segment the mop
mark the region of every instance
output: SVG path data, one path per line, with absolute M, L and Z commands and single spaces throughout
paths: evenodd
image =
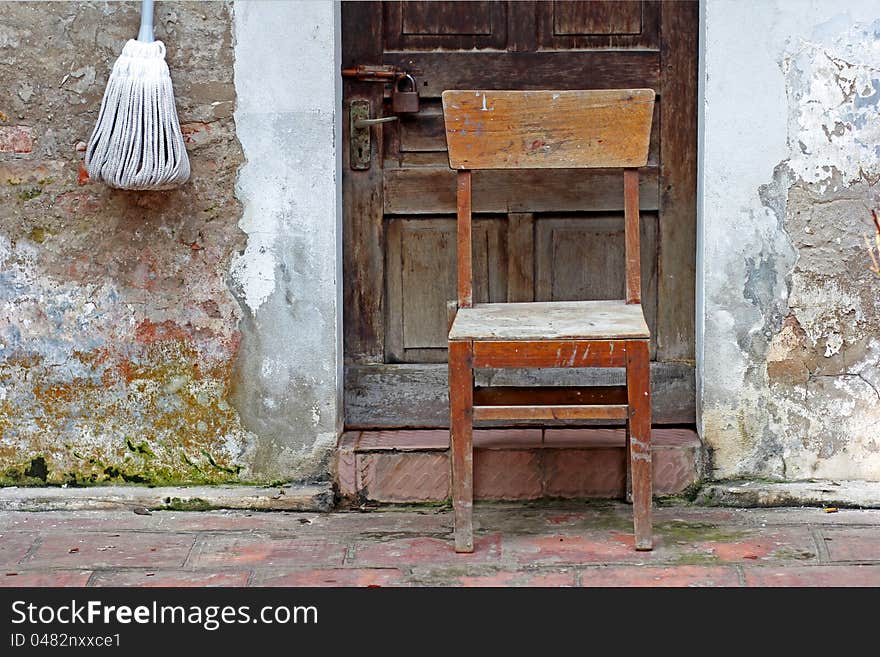
M 178 120 L 168 66 L 165 61 L 165 45 L 153 38 L 153 0 L 142 0 L 140 29 L 137 40 L 129 39 L 113 67 L 103 99 L 97 123 L 89 141 L 85 155 L 85 166 L 90 178 L 103 181 L 111 187 L 132 190 L 169 189 L 183 184 L 190 177 L 190 166 Z

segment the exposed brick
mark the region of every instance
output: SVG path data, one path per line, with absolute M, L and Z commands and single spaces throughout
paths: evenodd
M 8 571 L 4 573 L 0 572 L 0 587 L 84 587 L 89 579 L 92 571 L 43 570 L 45 571 L 26 571 L 22 572 Z
M 737 571 L 731 566 L 703 566 L 685 565 L 664 567 L 618 566 L 591 568 L 581 571 L 581 586 L 588 587 L 740 587 Z
M 192 548 L 195 539 L 194 535 L 166 533 L 123 533 L 90 532 L 86 533 L 64 533 L 47 535 L 31 557 L 24 562 L 29 569 L 46 564 L 63 568 L 85 568 L 139 566 L 162 568 L 181 566 Z
M 249 572 L 210 572 L 188 571 L 163 571 L 137 570 L 135 571 L 108 571 L 98 573 L 92 581 L 92 586 L 107 587 L 113 586 L 132 587 L 206 587 L 219 586 L 242 587 L 247 585 Z
M 270 571 L 259 571 L 254 574 L 252 585 L 270 587 L 278 586 L 311 587 L 396 587 L 409 585 L 403 572 L 393 568 L 338 568 L 334 569 L 299 569 L 286 572 Z
M 26 126 L 0 126 L 0 152 L 19 153 L 29 153 L 33 151 L 34 139 L 33 128 Z
M 492 499 L 503 500 L 540 498 L 542 494 L 542 454 L 540 449 L 530 450 L 487 450 L 476 450 L 474 457 L 474 496 L 478 499 Z
M 621 497 L 624 491 L 625 475 L 622 449 L 604 448 L 600 449 L 545 449 L 544 462 L 544 493 L 549 496 L 569 498 L 588 497 Z
M 449 461 L 447 452 L 409 453 L 383 452 L 357 453 L 358 489 L 369 499 L 382 502 L 434 501 L 446 499 L 450 493 L 450 482 Z
M 745 582 L 747 586 L 768 587 L 825 587 L 829 586 L 846 587 L 880 587 L 880 566 L 866 565 L 826 565 L 794 566 L 787 564 L 783 567 L 774 568 L 768 567 L 744 567 Z
M 346 547 L 344 543 L 316 538 L 277 538 L 262 536 L 241 536 L 220 535 L 201 537 L 193 550 L 189 565 L 195 568 L 215 568 L 219 566 L 242 569 L 279 566 L 294 564 L 301 566 L 341 566 L 345 555 Z
M 396 539 L 379 542 L 360 542 L 355 545 L 353 566 L 398 567 L 402 564 L 414 566 L 431 566 L 441 564 L 450 564 L 465 565 L 475 563 L 497 563 L 501 556 L 501 533 L 475 537 L 475 551 L 469 554 L 457 554 L 454 550 L 453 541 L 449 538 L 420 537 Z
M 37 536 L 36 534 L 12 532 L 8 533 L 3 532 L 0 536 L 0 566 L 14 565 L 24 558 L 30 549 L 35 543 Z
M 822 529 L 821 536 L 828 550 L 831 561 L 880 561 L 880 535 L 875 528 L 847 528 L 845 529 Z

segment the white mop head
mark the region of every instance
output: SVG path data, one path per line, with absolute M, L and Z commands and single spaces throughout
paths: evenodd
M 190 167 L 175 106 L 171 79 L 165 59 L 165 46 L 161 41 L 145 42 L 132 39 L 127 42 L 113 67 L 103 99 L 98 120 L 85 152 L 85 165 L 90 178 L 103 181 L 111 187 L 134 190 L 169 189 L 183 184 L 190 177 Z

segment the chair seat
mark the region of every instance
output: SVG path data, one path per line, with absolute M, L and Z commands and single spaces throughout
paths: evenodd
M 627 304 L 622 300 L 600 300 L 596 301 L 583 301 L 475 304 L 472 308 L 459 308 L 449 334 L 449 340 L 519 340 L 526 341 L 572 339 L 630 339 L 649 338 L 650 333 L 640 304 Z

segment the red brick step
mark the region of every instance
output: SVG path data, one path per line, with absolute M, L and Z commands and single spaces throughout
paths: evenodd
M 622 495 L 624 484 L 624 429 L 537 429 L 479 429 L 474 432 L 475 456 L 475 496 L 479 499 L 508 500 L 533 499 L 546 496 L 568 498 L 616 498 Z M 349 498 L 360 498 L 378 502 L 421 502 L 446 500 L 450 495 L 449 434 L 448 430 L 348 431 L 341 436 L 336 456 L 336 476 L 340 494 Z M 683 491 L 698 478 L 701 444 L 695 431 L 686 429 L 654 429 L 652 433 L 655 495 L 673 495 Z

